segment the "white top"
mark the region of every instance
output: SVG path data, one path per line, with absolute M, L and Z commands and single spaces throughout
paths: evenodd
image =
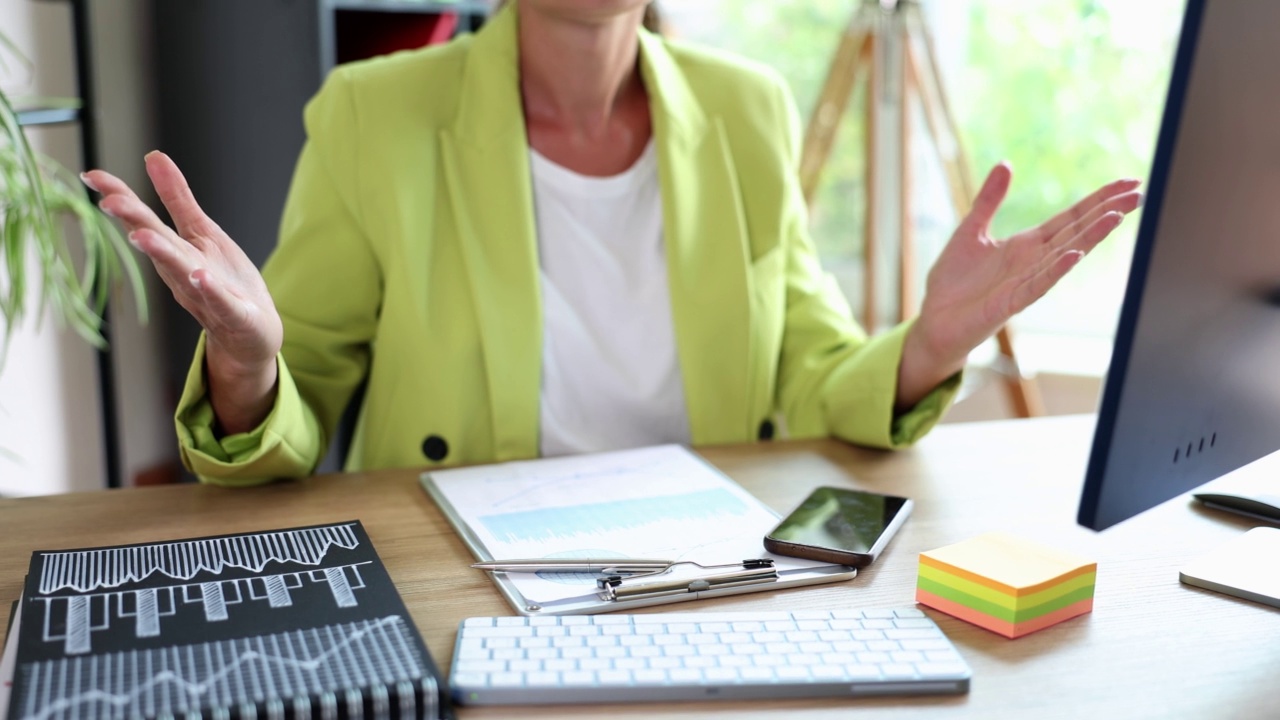
M 540 452 L 544 456 L 603 451 L 666 443 L 689 443 L 690 436 L 669 297 L 662 227 L 662 209 L 655 148 L 652 139 L 637 162 L 622 174 L 609 177 L 584 176 L 556 164 L 530 149 L 543 307 L 542 379 L 540 409 Z

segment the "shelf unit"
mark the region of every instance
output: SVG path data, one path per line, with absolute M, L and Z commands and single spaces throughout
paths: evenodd
M 74 123 L 78 125 L 82 167 L 87 168 L 99 167 L 99 160 L 95 94 L 91 64 L 92 52 L 88 0 L 50 0 L 67 3 L 70 7 L 77 97 L 74 101 L 17 109 L 18 123 L 25 127 L 57 125 Z M 104 473 L 107 488 L 123 487 L 122 451 L 117 412 L 118 405 L 115 387 L 115 363 L 111 348 L 110 308 L 104 305 L 100 333 L 107 342 L 106 348 L 96 351 L 101 423 L 104 452 Z
M 451 35 L 478 29 L 490 11 L 489 1 L 425 2 L 414 0 L 163 0 L 152 5 L 157 77 L 160 146 L 182 169 L 202 207 L 260 267 L 275 246 L 279 222 L 295 163 L 304 141 L 302 109 L 319 88 L 325 75 L 337 64 L 448 39 Z M 166 336 L 169 378 L 174 402 L 180 392 L 200 330 L 197 324 L 167 296 L 160 301 L 172 304 L 157 314 L 167 317 Z M 320 470 L 337 470 L 339 451 L 331 453 Z M 344 446 L 342 437 L 333 446 Z
M 457 33 L 474 31 L 488 12 L 489 4 L 481 2 L 407 2 L 400 0 L 322 0 L 320 10 L 320 37 L 321 71 L 326 74 L 334 65 L 401 50 L 414 48 L 445 41 Z
M 79 107 L 37 107 L 16 108 L 16 115 L 20 126 L 29 127 L 66 124 L 77 122 L 81 119 L 81 112 Z

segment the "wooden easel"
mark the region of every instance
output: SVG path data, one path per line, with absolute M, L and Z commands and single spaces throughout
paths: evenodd
M 877 324 L 877 267 L 883 242 L 898 240 L 898 318 L 905 321 L 918 305 L 917 266 L 912 230 L 910 196 L 911 98 L 919 100 L 934 148 L 946 175 L 951 202 L 958 217 L 966 216 L 975 193 L 969 162 L 962 148 L 957 127 L 941 81 L 933 39 L 916 0 L 862 0 L 841 37 L 806 132 L 800 166 L 801 187 L 806 201 L 812 203 L 821 173 L 831 153 L 836 131 L 860 78 L 865 80 L 866 195 L 864 229 L 864 326 L 871 333 Z M 996 333 L 1001 359 L 1000 369 L 1017 416 L 1031 417 L 1045 414 L 1037 386 L 1018 367 L 1009 328 L 1005 325 Z

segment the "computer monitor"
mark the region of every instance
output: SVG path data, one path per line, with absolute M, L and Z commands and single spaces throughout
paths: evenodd
M 1103 394 L 1078 515 L 1079 524 L 1099 531 L 1280 448 L 1280 33 L 1280 3 L 1275 0 L 1188 0 L 1128 283 Z

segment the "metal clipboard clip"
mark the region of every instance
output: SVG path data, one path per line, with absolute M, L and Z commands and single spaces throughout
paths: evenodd
M 663 571 L 634 575 L 612 575 L 597 579 L 600 596 L 609 601 L 616 601 L 677 595 L 701 592 L 716 589 L 775 582 L 779 577 L 773 559 L 750 559 L 737 563 L 705 566 L 691 561 L 674 563 Z

